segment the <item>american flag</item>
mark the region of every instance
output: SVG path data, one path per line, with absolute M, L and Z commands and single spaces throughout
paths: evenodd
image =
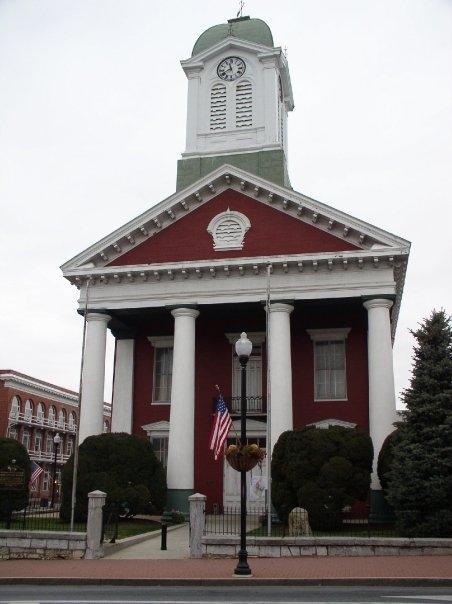
M 220 391 L 217 399 L 215 412 L 214 416 L 210 441 L 210 449 L 214 454 L 214 459 L 217 460 L 222 449 L 230 428 L 232 424 L 232 420 L 221 393 Z
M 43 470 L 38 464 L 33 461 L 31 463 L 31 474 L 29 483 L 29 487 L 31 487 L 35 481 L 36 481 L 43 471 Z

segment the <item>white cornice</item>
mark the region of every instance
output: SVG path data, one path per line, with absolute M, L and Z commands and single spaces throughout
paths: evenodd
M 78 406 L 78 394 L 73 394 L 49 384 L 44 384 L 41 382 L 32 378 L 20 376 L 13 373 L 0 373 L 0 380 L 4 382 L 5 387 L 23 391 L 35 396 L 41 396 L 60 403 L 68 404 L 72 406 Z

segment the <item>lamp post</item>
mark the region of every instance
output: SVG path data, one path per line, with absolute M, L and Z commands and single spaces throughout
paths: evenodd
M 55 492 L 56 475 L 57 459 L 58 447 L 59 447 L 61 440 L 59 433 L 56 433 L 53 439 L 54 448 L 54 452 L 53 475 L 52 489 L 51 502 L 51 507 L 54 508 Z
M 246 417 L 247 403 L 246 398 L 247 394 L 246 389 L 246 369 L 248 361 L 252 351 L 252 344 L 244 331 L 235 345 L 235 351 L 238 356 L 241 367 L 241 434 L 240 438 L 242 447 L 246 445 Z M 247 562 L 246 537 L 246 519 L 247 511 L 246 500 L 247 496 L 246 487 L 246 470 L 241 470 L 241 489 L 240 508 L 241 512 L 240 533 L 240 549 L 238 555 L 238 563 L 233 574 L 240 576 L 251 576 L 251 570 Z

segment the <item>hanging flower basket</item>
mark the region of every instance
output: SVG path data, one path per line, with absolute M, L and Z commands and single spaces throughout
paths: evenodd
M 262 462 L 266 454 L 265 450 L 260 448 L 256 444 L 242 446 L 238 445 L 230 445 L 226 451 L 225 456 L 230 466 L 237 471 L 249 471 L 254 468 L 257 464 Z

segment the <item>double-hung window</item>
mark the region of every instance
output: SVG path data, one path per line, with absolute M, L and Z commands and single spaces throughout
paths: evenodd
M 167 467 L 168 449 L 168 436 L 152 436 L 151 441 L 154 452 L 157 458 L 162 464 L 165 468 Z
M 150 337 L 149 339 L 154 347 L 154 358 L 153 387 L 152 402 L 158 404 L 169 404 L 171 400 L 172 370 L 173 364 L 173 337 Z
M 313 341 L 314 351 L 314 401 L 347 400 L 346 359 L 346 339 L 350 329 L 348 328 L 340 328 L 336 329 L 321 329 L 307 330 Z

